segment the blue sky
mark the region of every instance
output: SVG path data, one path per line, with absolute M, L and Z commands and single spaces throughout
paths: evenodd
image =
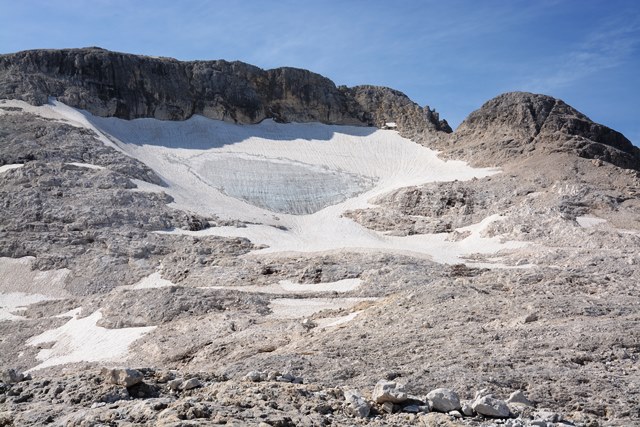
M 419 104 L 434 107 L 455 127 L 472 111 L 491 98 L 506 91 L 521 90 L 547 94 L 563 99 L 593 119 L 622 132 L 636 144 L 640 145 L 640 0 L 499 0 L 314 1 L 232 1 L 60 0 L 56 1 L 0 0 L 0 53 L 29 49 L 98 46 L 117 51 L 172 57 L 183 60 L 198 59 L 240 60 L 265 68 L 292 66 L 310 69 L 345 85 L 371 84 L 388 86 L 402 91 Z

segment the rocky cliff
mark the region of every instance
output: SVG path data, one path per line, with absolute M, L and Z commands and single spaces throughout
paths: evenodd
M 19 99 L 37 105 L 44 104 L 52 96 L 70 106 L 87 110 L 95 115 L 116 117 L 130 119 L 148 117 L 166 120 L 183 120 L 197 114 L 211 118 L 246 124 L 259 122 L 269 118 L 285 122 L 318 122 L 338 124 L 381 126 L 388 121 L 398 122 L 399 127 L 410 132 L 427 129 L 450 132 L 449 125 L 426 106 L 424 110 L 399 91 L 374 86 L 338 87 L 329 79 L 306 70 L 286 67 L 266 70 L 241 62 L 228 62 L 223 60 L 182 62 L 169 58 L 158 58 L 113 52 L 98 48 L 57 50 L 33 50 L 0 56 L 0 98 Z

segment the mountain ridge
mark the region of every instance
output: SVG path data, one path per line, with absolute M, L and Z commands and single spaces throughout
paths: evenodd
M 68 105 L 83 109 L 100 116 L 112 116 L 127 119 L 148 117 L 169 120 L 183 120 L 197 113 L 209 118 L 247 124 L 259 122 L 269 117 L 284 122 L 288 121 L 380 126 L 395 118 L 383 115 L 378 106 L 384 104 L 389 109 L 408 113 L 415 126 L 419 125 L 436 130 L 451 131 L 446 122 L 440 122 L 428 108 L 423 116 L 423 110 L 402 93 L 391 89 L 371 86 L 338 87 L 327 78 L 307 70 L 290 67 L 284 67 L 267 70 L 238 61 L 213 60 L 209 61 L 183 61 L 113 52 L 98 48 L 24 51 L 0 56 L 0 97 L 23 100 L 39 106 L 45 103 L 51 95 Z
M 402 92 L 386 87 L 363 85 L 351 87 L 337 86 L 329 79 L 311 71 L 292 67 L 282 67 L 265 70 L 240 61 L 212 60 L 181 61 L 171 58 L 137 55 L 90 47 L 76 49 L 32 50 L 0 55 L 0 98 L 24 100 L 34 105 L 43 105 L 51 96 L 70 106 L 88 111 L 94 115 L 127 119 L 154 118 L 165 120 L 184 120 L 196 114 L 215 119 L 244 124 L 257 123 L 267 119 L 283 122 L 308 122 L 383 127 L 388 122 L 395 122 L 401 135 L 427 145 L 433 145 L 449 157 L 461 158 L 481 166 L 499 166 L 534 152 L 572 152 L 580 157 L 608 162 L 623 168 L 640 170 L 640 150 L 619 132 L 594 122 L 561 100 L 549 96 L 522 92 L 509 92 L 496 96 L 471 113 L 455 131 L 429 106 L 421 107 Z

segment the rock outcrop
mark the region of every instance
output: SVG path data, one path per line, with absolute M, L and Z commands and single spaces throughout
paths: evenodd
M 437 113 L 427 107 L 423 109 L 402 93 L 386 88 L 370 86 L 338 87 L 327 78 L 306 70 L 287 67 L 266 70 L 238 61 L 230 62 L 222 60 L 182 62 L 174 59 L 143 56 L 113 52 L 96 47 L 91 48 L 55 50 L 36 50 L 0 55 L 0 98 L 19 99 L 37 105 L 45 104 L 51 96 L 66 104 L 88 111 L 95 115 L 130 119 L 147 117 L 168 120 L 183 120 L 197 114 L 211 118 L 246 124 L 259 122 L 269 118 L 285 122 L 313 122 L 373 126 L 382 126 L 387 121 L 397 121 L 399 130 L 411 133 L 426 130 L 451 132 L 446 121 L 440 121 Z
M 603 125 L 594 122 L 586 116 L 564 102 L 549 96 L 522 92 L 512 92 L 497 96 L 469 115 L 451 136 L 447 149 L 450 156 L 469 160 L 476 164 L 495 166 L 509 161 L 528 157 L 537 154 L 547 155 L 551 153 L 572 153 L 584 158 L 600 160 L 624 168 L 640 170 L 640 149 L 636 147 L 622 134 Z

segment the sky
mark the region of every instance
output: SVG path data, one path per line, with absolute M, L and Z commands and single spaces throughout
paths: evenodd
M 305 68 L 328 77 L 338 85 L 370 84 L 391 87 L 405 93 L 418 104 L 436 109 L 454 128 L 471 112 L 501 93 L 515 90 L 547 94 L 562 99 L 596 121 L 622 132 L 636 145 L 640 145 L 640 0 L 398 0 L 394 1 L 326 0 L 305 1 L 301 0 L 208 0 L 85 0 L 0 0 L 0 53 L 9 53 L 27 49 L 99 46 L 110 50 L 188 60 L 199 59 L 241 60 L 266 69 L 282 66 Z

